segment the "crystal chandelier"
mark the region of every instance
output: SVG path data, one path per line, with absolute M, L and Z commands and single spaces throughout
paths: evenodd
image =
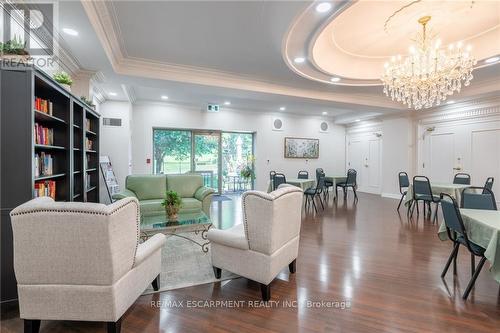
M 417 110 L 424 108 L 429 108 L 446 100 L 447 96 L 460 91 L 462 84 L 468 86 L 473 77 L 472 72 L 474 66 L 477 62 L 470 54 L 470 46 L 464 47 L 462 42 L 451 44 L 445 49 L 440 49 L 441 42 L 438 38 L 434 42 L 432 37 L 427 36 L 426 25 L 432 17 L 425 16 L 417 20 L 422 26 L 422 33 L 415 38 L 416 45 L 410 47 L 410 53 L 404 60 L 400 55 L 392 57 L 390 62 L 384 64 L 385 72 L 382 78 L 384 87 L 383 91 L 388 97 Z

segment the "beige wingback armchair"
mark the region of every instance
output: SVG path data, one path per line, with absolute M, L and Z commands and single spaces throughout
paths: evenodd
M 211 229 L 208 233 L 208 238 L 211 242 L 212 263 L 216 277 L 220 278 L 222 268 L 255 281 L 261 284 L 262 297 L 264 301 L 270 300 L 270 283 L 285 266 L 289 265 L 290 273 L 294 273 L 296 260 L 298 252 L 303 192 L 300 188 L 293 186 L 287 186 L 270 193 L 251 191 L 244 193 L 242 197 L 243 213 L 244 218 L 243 223 L 226 230 Z
M 136 198 L 127 198 L 116 202 L 108 206 L 102 204 L 54 202 L 51 198 L 44 197 L 32 200 L 16 208 L 11 212 L 14 246 L 14 266 L 18 287 L 20 317 L 24 320 L 25 332 L 38 332 L 41 320 L 107 321 L 108 332 L 119 332 L 123 314 L 150 284 L 157 290 L 159 285 L 159 275 L 161 268 L 161 248 L 165 241 L 165 235 L 158 234 L 139 245 L 139 206 Z

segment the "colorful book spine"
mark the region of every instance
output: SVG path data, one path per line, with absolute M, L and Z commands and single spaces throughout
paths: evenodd
M 93 150 L 93 141 L 87 138 L 86 139 L 86 149 L 89 150 Z
M 50 115 L 53 115 L 53 104 L 51 101 L 47 100 L 37 97 L 35 97 L 35 106 L 34 106 L 36 110 L 41 112 L 46 113 Z
M 35 144 L 46 145 L 53 145 L 54 141 L 54 133 L 53 129 L 51 129 L 44 127 L 37 123 L 35 123 L 34 130 Z
M 56 195 L 56 182 L 52 180 L 47 180 L 49 181 L 44 181 L 36 182 L 34 186 L 33 197 L 40 197 L 47 196 L 52 197 L 55 201 Z
M 53 175 L 53 159 L 52 155 L 41 152 L 39 156 L 39 154 L 35 154 L 34 161 L 35 159 L 35 177 L 37 177 L 48 176 Z

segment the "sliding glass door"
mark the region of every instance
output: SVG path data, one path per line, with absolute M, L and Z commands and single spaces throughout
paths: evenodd
M 205 186 L 213 188 L 217 193 L 230 192 L 239 192 L 253 188 L 254 175 L 253 144 L 253 133 L 247 133 L 212 131 L 169 129 L 153 129 L 153 172 L 157 174 L 175 174 L 191 172 L 200 173 L 203 177 Z

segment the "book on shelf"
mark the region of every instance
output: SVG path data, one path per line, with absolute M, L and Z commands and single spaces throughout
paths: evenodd
M 89 150 L 93 150 L 93 141 L 87 138 L 86 139 L 86 149 Z
M 91 182 L 91 176 L 90 174 L 86 174 L 86 188 L 89 189 L 92 187 Z
M 86 130 L 91 131 L 91 121 L 90 119 L 86 119 L 86 121 L 85 126 Z
M 47 100 L 37 97 L 35 97 L 35 109 L 38 111 L 51 115 L 53 115 L 53 104 L 51 101 Z
M 55 201 L 56 193 L 56 182 L 52 180 L 48 180 L 46 181 L 41 181 L 37 182 L 34 184 L 34 188 L 33 197 L 40 197 L 47 196 L 52 197 Z
M 35 123 L 34 130 L 35 144 L 46 145 L 53 145 L 54 139 L 53 141 L 54 133 L 53 129 L 44 127 L 37 123 Z
M 48 176 L 52 175 L 53 173 L 53 158 L 51 154 L 47 154 L 43 152 L 39 153 L 41 154 L 36 153 L 35 156 L 34 160 L 35 166 L 35 177 Z

